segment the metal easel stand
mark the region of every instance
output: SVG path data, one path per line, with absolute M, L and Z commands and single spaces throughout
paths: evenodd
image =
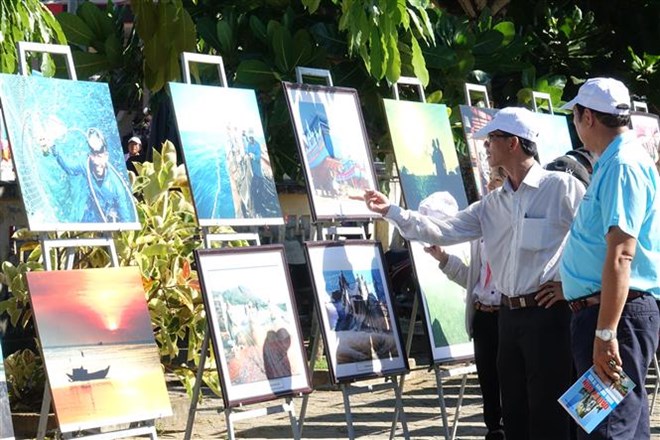
M 475 92 L 480 93 L 484 95 L 483 101 L 486 108 L 492 108 L 487 89 L 485 85 L 473 84 L 469 83 L 465 83 L 465 89 L 466 103 L 468 106 L 472 106 L 471 93 Z
M 51 253 L 61 248 L 66 249 L 66 259 L 65 270 L 71 270 L 74 264 L 75 248 L 84 247 L 107 247 L 110 255 L 113 268 L 119 266 L 118 258 L 114 241 L 111 234 L 107 231 L 101 233 L 102 237 L 79 239 L 50 239 L 47 233 L 41 233 L 40 241 L 44 266 L 46 271 L 59 270 L 51 264 Z M 17 46 L 19 58 L 19 74 L 28 76 L 27 52 L 36 52 L 65 56 L 68 75 L 71 80 L 77 80 L 77 77 L 70 47 L 66 45 L 60 45 L 26 42 L 18 42 Z M 85 435 L 81 437 L 91 439 L 106 439 L 123 438 L 138 435 L 149 435 L 152 440 L 156 440 L 155 420 L 146 420 L 131 424 L 130 428 L 105 433 Z M 52 398 L 48 381 L 46 380 L 36 439 L 43 440 L 45 437 Z M 60 431 L 61 437 L 68 439 L 73 437 L 80 438 L 79 433 L 64 432 Z M 135 427 L 138 423 L 145 425 Z M 54 260 L 57 262 L 57 255 Z
M 288 413 L 294 439 L 300 439 L 299 428 L 299 423 L 295 414 L 295 409 L 292 400 L 289 396 L 282 404 L 251 410 L 239 410 L 227 407 L 217 409 L 224 413 L 226 421 L 229 439 L 233 440 L 235 436 L 234 423 L 238 421 L 262 417 L 283 412 Z M 210 336 L 209 327 L 207 321 L 204 332 L 204 337 L 200 354 L 200 361 L 197 369 L 195 383 L 184 436 L 184 440 L 190 440 L 202 385 L 206 359 L 210 354 Z M 181 62 L 183 71 L 184 81 L 189 84 L 191 83 L 190 63 L 193 62 L 217 65 L 221 87 L 228 87 L 223 61 L 222 57 L 184 52 L 181 56 Z M 257 232 L 234 233 L 212 233 L 209 226 L 203 226 L 202 232 L 204 247 L 210 249 L 213 243 L 225 243 L 240 240 L 251 242 L 257 246 L 261 245 L 260 238 Z
M 468 374 L 476 372 L 476 365 L 472 364 L 458 366 L 446 367 L 434 362 L 433 368 L 436 378 L 436 383 L 445 435 L 446 440 L 453 440 L 456 435 L 461 408 Z M 457 405 L 454 416 L 451 433 L 450 433 L 443 387 L 442 379 L 457 376 L 461 376 L 462 378 Z M 410 357 L 410 355 L 419 306 L 419 296 L 415 295 L 411 312 L 405 347 L 407 356 Z M 416 78 L 401 77 L 396 83 L 392 85 L 393 95 L 396 100 L 399 100 L 398 85 L 408 85 L 417 87 L 421 102 L 426 102 L 423 87 L 420 81 Z M 465 86 L 466 100 L 468 105 L 472 106 L 470 92 L 479 92 L 484 94 L 484 101 L 487 107 L 490 107 L 490 102 L 487 91 L 486 86 L 466 83 Z M 402 393 L 405 380 L 405 376 L 401 380 L 400 387 Z M 399 415 L 397 411 L 392 428 L 394 429 Z
M 395 375 L 384 378 L 391 382 L 360 387 L 355 385 L 343 383 L 339 385 L 343 394 L 343 398 L 349 438 L 353 439 L 355 435 L 353 425 L 353 419 L 350 406 L 350 395 L 374 391 L 375 387 L 380 388 L 394 389 L 396 400 L 395 414 L 402 413 L 401 420 L 405 437 L 409 438 L 408 428 L 403 411 L 400 383 Z M 372 219 L 367 219 L 362 226 L 345 226 L 337 225 L 334 219 L 327 223 L 317 222 L 314 229 L 315 235 L 312 239 L 316 241 L 327 240 L 366 239 L 368 227 Z M 313 313 L 311 337 L 312 345 L 309 363 L 309 370 L 313 374 L 316 361 L 319 354 L 321 343 L 320 327 L 317 316 L 315 303 Z M 296 79 L 298 83 L 303 83 L 303 76 L 313 77 L 325 80 L 327 86 L 333 87 L 332 74 L 327 70 L 302 67 L 296 67 Z M 300 433 L 302 436 L 306 411 L 310 395 L 306 393 L 303 397 L 299 419 L 300 427 Z M 394 419 L 389 437 L 392 438 L 397 424 Z
M 554 114 L 553 106 L 551 97 L 549 93 L 547 93 L 532 91 L 532 103 L 534 112 L 539 112 L 539 108 L 537 105 L 537 100 L 545 101 L 547 102 L 548 108 L 550 114 Z

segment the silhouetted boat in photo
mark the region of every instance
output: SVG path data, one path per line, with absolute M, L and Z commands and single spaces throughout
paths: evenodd
M 80 381 L 86 381 L 93 380 L 102 379 L 106 377 L 109 371 L 110 366 L 109 366 L 102 370 L 91 372 L 81 366 L 80 368 L 73 368 L 72 373 L 66 373 L 69 378 L 71 382 Z

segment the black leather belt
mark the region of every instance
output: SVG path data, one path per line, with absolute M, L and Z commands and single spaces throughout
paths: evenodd
M 582 298 L 575 300 L 569 301 L 568 304 L 570 308 L 574 313 L 579 311 L 585 308 L 597 305 L 601 303 L 601 296 L 600 292 L 596 292 L 595 294 Z M 627 302 L 640 297 L 648 293 L 631 289 L 628 293 L 626 301 Z

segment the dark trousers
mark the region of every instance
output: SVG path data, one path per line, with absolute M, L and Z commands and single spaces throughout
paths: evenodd
M 617 330 L 617 338 L 624 371 L 632 380 L 637 385 L 615 409 L 590 435 L 578 428 L 578 439 L 599 439 L 650 439 L 649 408 L 645 384 L 648 368 L 658 343 L 658 336 L 660 325 L 660 316 L 654 299 L 649 294 L 626 302 Z M 571 325 L 573 354 L 578 375 L 582 374 L 593 365 L 593 346 L 599 310 L 599 306 L 592 306 L 574 313 Z
M 484 420 L 489 432 L 502 429 L 502 416 L 500 398 L 500 388 L 497 370 L 498 333 L 498 312 L 483 312 L 476 309 L 473 320 L 473 339 L 475 355 L 475 360 L 480 387 L 483 399 L 483 412 Z
M 572 383 L 572 359 L 570 351 L 570 321 L 571 313 L 565 302 L 555 304 L 549 309 L 534 307 L 512 310 L 503 305 L 500 309 L 498 367 L 501 388 L 504 425 L 507 440 L 556 440 L 569 438 L 569 417 L 557 400 Z

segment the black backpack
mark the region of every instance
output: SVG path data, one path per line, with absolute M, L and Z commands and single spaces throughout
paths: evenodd
M 565 172 L 571 174 L 585 185 L 585 187 L 588 187 L 595 160 L 594 154 L 584 148 L 578 148 L 580 149 L 571 150 L 562 156 L 557 158 L 545 165 L 545 169 L 551 171 L 556 171 Z

